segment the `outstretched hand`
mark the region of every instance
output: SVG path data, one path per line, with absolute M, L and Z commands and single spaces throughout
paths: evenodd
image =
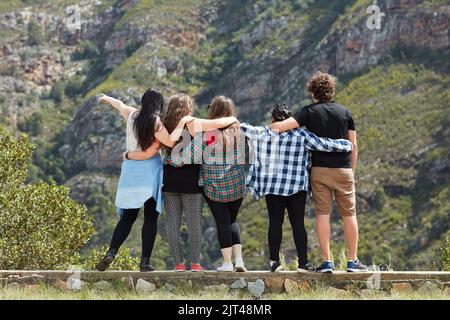
M 108 96 L 104 94 L 101 94 L 100 98 L 98 99 L 98 103 L 101 104 L 108 104 L 108 100 L 107 102 Z

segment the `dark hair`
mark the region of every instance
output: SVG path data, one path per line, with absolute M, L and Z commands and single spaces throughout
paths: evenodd
M 335 80 L 333 76 L 327 73 L 317 72 L 310 79 L 307 84 L 307 88 L 308 92 L 312 93 L 313 97 L 317 100 L 324 101 L 331 101 L 335 93 Z
M 157 120 L 164 106 L 164 99 L 159 89 L 150 88 L 146 90 L 141 99 L 141 105 L 142 107 L 137 116 L 134 123 L 134 130 L 137 140 L 139 146 L 141 150 L 145 150 L 149 148 L 154 141 L 154 137 L 155 131 L 159 129 L 156 125 Z
M 293 116 L 289 108 L 286 104 L 282 104 L 282 105 L 277 104 L 273 110 L 272 113 L 272 117 L 275 122 L 283 121 Z

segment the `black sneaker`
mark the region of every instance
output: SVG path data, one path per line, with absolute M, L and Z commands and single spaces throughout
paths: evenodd
M 107 254 L 96 266 L 96 270 L 103 272 L 104 271 L 111 265 L 114 260 L 117 253 L 117 251 L 111 250 L 107 253 Z
M 305 264 L 299 263 L 298 268 L 298 272 L 302 273 L 305 272 L 315 272 L 316 270 L 316 269 L 313 265 L 308 262 L 308 263 Z
M 270 269 L 271 267 L 271 272 L 279 272 L 284 271 L 284 269 L 280 262 L 278 261 L 273 261 L 269 262 L 271 263 Z
M 323 261 L 320 266 L 315 269 L 316 272 L 323 273 L 332 273 L 334 269 L 334 265 L 333 262 L 329 261 Z
M 154 269 L 150 264 L 150 259 L 148 258 L 141 257 L 140 268 L 140 272 L 150 272 L 154 271 Z
M 368 267 L 360 262 L 359 260 L 349 260 L 347 264 L 347 272 L 366 272 L 368 271 Z

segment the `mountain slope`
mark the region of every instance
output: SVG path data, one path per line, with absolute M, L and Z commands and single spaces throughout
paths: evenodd
M 437 268 L 440 245 L 446 231 L 450 229 L 448 198 L 449 194 L 449 139 L 450 63 L 450 3 L 439 0 L 391 0 L 379 2 L 383 16 L 381 31 L 366 28 L 368 0 L 290 0 L 286 1 L 152 0 L 85 0 L 80 2 L 82 28 L 78 33 L 68 29 L 65 23 L 67 1 L 60 0 L 45 4 L 26 1 L 4 1 L 0 7 L 1 44 L 0 81 L 0 123 L 29 133 L 37 146 L 29 179 L 55 180 L 71 187 L 73 197 L 89 206 L 98 233 L 91 243 L 94 247 L 107 242 L 116 218 L 112 211 L 116 181 L 125 144 L 122 121 L 111 109 L 96 104 L 96 95 L 103 92 L 119 97 L 129 104 L 138 106 L 140 95 L 149 86 L 161 87 L 166 97 L 179 90 L 195 97 L 198 106 L 197 113 L 202 115 L 212 96 L 219 94 L 229 95 L 236 101 L 241 120 L 262 123 L 268 120 L 268 113 L 275 103 L 285 102 L 297 109 L 310 102 L 304 88 L 309 75 L 318 69 L 336 74 L 338 81 L 337 100 L 351 109 L 357 122 L 360 150 L 360 164 L 358 170 L 358 208 L 361 224 L 361 259 L 400 268 Z M 267 218 L 264 202 L 247 199 L 240 215 L 247 256 L 251 267 L 264 267 L 267 258 L 266 239 Z M 219 257 L 213 222 L 205 207 L 203 260 L 211 267 Z M 316 263 L 320 258 L 314 232 L 312 206 L 308 204 L 308 227 L 312 258 Z M 337 257 L 344 246 L 339 217 L 335 214 L 334 253 Z M 287 224 L 284 245 L 288 259 L 293 259 L 293 244 Z M 161 267 L 173 263 L 160 249 L 157 258 Z M 136 230 L 129 243 L 136 250 L 139 236 Z M 164 217 L 160 227 L 164 237 Z M 167 247 L 162 239 L 161 248 Z

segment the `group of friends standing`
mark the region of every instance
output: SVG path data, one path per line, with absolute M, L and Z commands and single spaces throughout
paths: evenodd
M 284 216 L 287 209 L 297 253 L 299 272 L 332 272 L 334 268 L 330 251 L 331 226 L 330 221 L 334 198 L 343 220 L 345 237 L 348 247 L 347 272 L 367 271 L 367 267 L 358 260 L 358 225 L 356 216 L 354 175 L 357 161 L 357 144 L 355 124 L 350 111 L 334 101 L 335 81 L 331 75 L 317 71 L 308 82 L 307 87 L 314 102 L 293 115 L 286 105 L 276 105 L 272 112 L 272 123 L 267 126 L 255 126 L 238 122 L 235 105 L 229 97 L 215 96 L 208 107 L 208 120 L 194 117 L 194 103 L 190 97 L 183 93 L 173 94 L 166 103 L 159 89 L 148 89 L 141 98 L 141 109 L 137 110 L 112 97 L 101 95 L 99 103 L 113 105 L 127 122 L 126 140 L 127 150 L 124 154 L 115 205 L 119 208 L 120 218 L 114 231 L 108 253 L 97 265 L 98 271 L 105 271 L 114 260 L 121 246 L 128 236 L 141 208 L 144 207 L 144 223 L 142 229 L 142 250 L 140 270 L 144 272 L 154 270 L 150 263 L 157 232 L 157 221 L 164 208 L 167 216 L 167 235 L 177 271 L 187 271 L 180 243 L 182 219 L 184 215 L 189 236 L 190 271 L 204 271 L 200 263 L 202 214 L 203 200 L 207 203 L 216 223 L 218 240 L 224 261 L 216 270 L 226 272 L 247 272 L 243 256 L 238 214 L 248 188 L 255 199 L 265 198 L 269 219 L 268 241 L 270 270 L 276 273 L 283 270 L 280 254 Z M 316 230 L 324 261 L 315 268 L 308 260 L 307 239 L 304 218 L 307 195 L 312 189 L 316 215 Z

